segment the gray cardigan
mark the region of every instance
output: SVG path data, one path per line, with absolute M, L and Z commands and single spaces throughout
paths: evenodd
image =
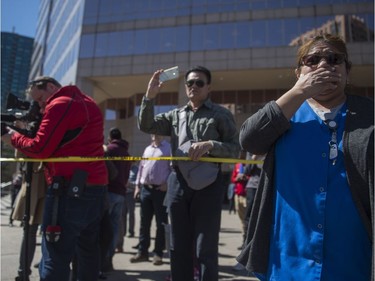
M 253 272 L 266 273 L 270 248 L 270 233 L 273 216 L 273 207 L 274 193 L 273 184 L 275 145 L 279 137 L 283 135 L 290 127 L 290 122 L 285 117 L 276 103 L 272 101 L 245 121 L 241 128 L 240 135 L 240 143 L 244 149 L 254 154 L 262 154 L 267 153 L 258 189 L 251 214 L 245 245 L 237 260 L 246 267 L 248 271 Z M 343 138 L 343 144 L 344 158 L 349 186 L 355 203 L 371 240 L 373 244 L 374 204 L 374 101 L 360 96 L 347 95 L 347 114 Z

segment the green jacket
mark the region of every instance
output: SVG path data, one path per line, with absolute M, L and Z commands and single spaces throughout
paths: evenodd
M 187 113 L 188 126 L 194 140 L 199 141 L 206 141 L 211 140 L 215 146 L 210 152 L 210 156 L 224 158 L 237 158 L 240 149 L 238 137 L 238 133 L 232 113 L 227 109 L 217 104 L 212 103 L 210 99 L 206 100 L 204 104 L 195 113 L 191 110 L 189 105 L 174 109 L 165 113 L 161 113 L 155 116 L 154 113 L 154 100 L 143 98 L 138 117 L 138 124 L 141 131 L 150 134 L 162 135 L 171 137 L 172 156 L 174 156 L 178 146 L 179 126 L 179 112 L 184 109 Z

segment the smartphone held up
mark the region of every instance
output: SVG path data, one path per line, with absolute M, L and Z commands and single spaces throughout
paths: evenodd
M 178 78 L 179 74 L 179 71 L 178 66 L 174 66 L 174 67 L 164 70 L 161 74 L 160 72 L 159 81 L 162 82 L 163 82 L 177 78 Z

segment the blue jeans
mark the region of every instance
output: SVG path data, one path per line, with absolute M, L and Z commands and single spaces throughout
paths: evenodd
M 142 186 L 140 198 L 141 202 L 140 204 L 141 208 L 140 232 L 139 237 L 139 245 L 138 252 L 143 255 L 148 256 L 148 249 L 150 245 L 150 229 L 153 216 L 155 213 L 156 223 L 156 232 L 154 252 L 157 255 L 161 257 L 163 256 L 163 251 L 165 248 L 165 235 L 164 224 L 168 224 L 168 216 L 166 208 L 163 204 L 166 192 L 144 186 Z
M 178 171 L 171 173 L 168 179 L 168 189 L 167 194 L 168 210 L 171 221 L 171 246 L 170 255 L 172 280 L 185 281 L 189 281 L 193 280 L 193 269 L 195 262 L 199 269 L 201 281 L 218 281 L 218 251 L 219 235 L 221 220 L 221 210 L 225 192 L 224 186 L 222 182 L 222 175 L 220 171 L 217 178 L 214 183 L 200 190 L 193 190 L 188 186 L 181 173 Z
M 134 190 L 133 192 L 129 192 L 126 194 L 124 208 L 123 214 L 124 218 L 123 220 L 124 226 L 124 236 L 128 230 L 129 235 L 134 235 L 135 233 L 134 229 L 135 223 L 135 207 Z M 129 220 L 129 222 L 126 221 Z
M 80 281 L 88 281 L 97 280 L 99 273 L 99 236 L 100 222 L 103 209 L 104 197 L 107 190 L 105 186 L 90 186 L 85 188 L 83 194 L 78 198 L 71 197 L 67 196 L 65 191 L 58 199 L 57 225 L 61 226 L 61 234 L 58 241 L 52 243 L 47 241 L 45 231 L 48 225 L 52 225 L 52 215 L 55 203 L 55 197 L 52 192 L 51 187 L 49 187 L 46 195 L 42 228 L 43 232 L 42 243 L 42 258 L 39 267 L 40 280 L 51 281 L 64 281 L 69 280 L 70 268 L 70 264 L 74 255 L 77 255 L 78 265 L 78 277 Z
M 124 203 L 125 197 L 116 193 L 108 192 L 109 210 L 109 214 L 111 223 L 112 233 L 113 234 L 108 253 L 109 258 L 113 257 L 117 244 L 119 234 L 120 226 L 120 220 L 122 216 L 122 211 Z
M 124 240 L 124 236 L 126 236 L 126 232 L 130 233 L 129 234 L 129 235 L 134 236 L 135 232 L 134 230 L 135 226 L 135 206 L 134 191 L 130 192 L 127 192 L 125 198 L 123 207 L 122 216 L 120 220 L 119 233 L 117 241 L 117 248 L 123 248 Z

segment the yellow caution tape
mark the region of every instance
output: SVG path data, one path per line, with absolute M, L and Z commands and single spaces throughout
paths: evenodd
M 108 160 L 113 161 L 130 161 L 153 160 L 178 161 L 191 161 L 190 157 L 135 157 L 131 156 L 123 157 L 88 157 L 73 156 L 69 157 L 47 158 L 46 159 L 26 158 L 0 158 L 0 161 L 5 162 L 83 162 L 104 161 Z M 235 159 L 221 158 L 203 157 L 198 161 L 206 162 L 223 163 L 234 164 L 238 163 L 249 164 L 261 164 L 264 162 L 260 160 L 251 160 Z

